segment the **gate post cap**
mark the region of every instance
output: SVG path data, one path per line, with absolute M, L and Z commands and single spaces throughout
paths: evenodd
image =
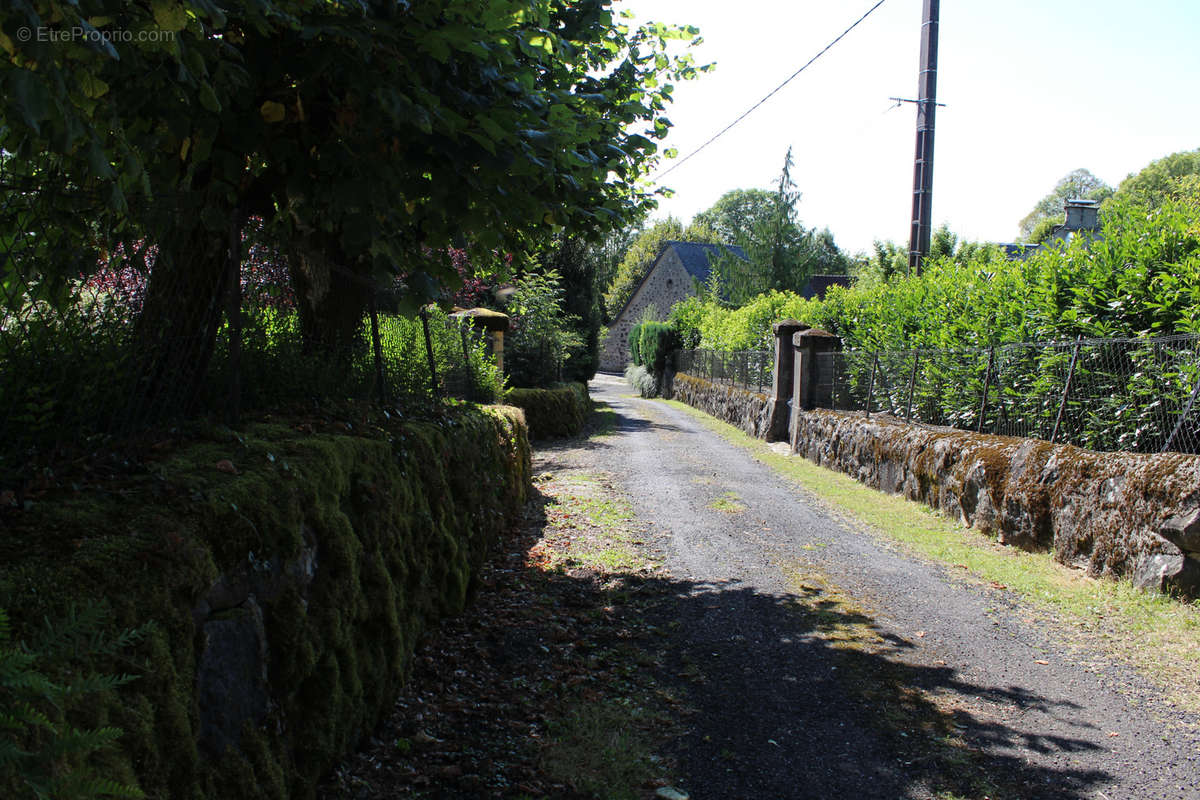
M 786 336 L 790 336 L 797 332 L 810 329 L 811 326 L 793 319 L 783 319 L 772 324 L 772 329 L 775 336 L 781 338 Z
M 808 329 L 794 333 L 792 339 L 794 346 L 802 346 L 820 341 L 825 342 L 829 340 L 837 340 L 839 337 L 825 330 L 814 328 L 806 328 Z

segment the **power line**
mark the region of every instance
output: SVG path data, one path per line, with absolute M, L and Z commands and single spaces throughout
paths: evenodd
M 727 126 L 696 149 L 664 171 L 653 177 L 661 179 L 699 153 L 743 120 L 798 76 L 846 36 L 883 4 L 887 0 L 880 0 L 837 37 L 830 42 L 807 62 Z

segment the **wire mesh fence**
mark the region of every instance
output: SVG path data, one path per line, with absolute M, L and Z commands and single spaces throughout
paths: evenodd
M 818 355 L 817 406 L 833 409 L 887 414 L 910 421 L 987 433 L 1036 438 L 1103 451 L 1200 453 L 1200 335 L 1177 335 L 1151 338 L 1078 339 L 1074 341 L 1021 343 L 986 348 L 873 352 L 858 350 Z
M 361 277 L 329 268 L 327 284 L 357 280 L 368 311 L 345 320 L 338 338 L 316 336 L 294 300 L 293 264 L 265 245 L 253 220 L 197 245 L 196 261 L 183 264 L 159 257 L 158 248 L 144 240 L 115 238 L 98 229 L 64 230 L 61 214 L 44 215 L 48 178 L 33 184 L 16 182 L 9 169 L 14 160 L 0 158 L 0 480 L 18 479 L 72 452 L 99 447 L 106 438 L 205 415 L 234 422 L 242 412 L 348 401 L 386 404 L 412 410 L 435 408 L 444 397 L 495 401 L 503 384 L 482 334 L 469 323 L 432 309 L 415 318 L 373 311 L 388 292 Z M 91 198 L 74 198 L 69 184 L 61 190 L 67 207 L 86 207 Z
M 677 371 L 714 382 L 735 386 L 757 392 L 768 392 L 773 384 L 774 354 L 770 350 L 725 352 L 703 349 L 681 350 L 676 356 Z

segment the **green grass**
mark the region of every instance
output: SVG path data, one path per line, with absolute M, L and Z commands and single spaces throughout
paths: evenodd
M 1127 580 L 1094 579 L 1054 561 L 1049 553 L 1031 553 L 999 545 L 995 540 L 946 518 L 925 506 L 863 486 L 847 475 L 818 466 L 801 457 L 776 453 L 764 442 L 678 401 L 662 401 L 684 412 L 788 478 L 838 516 L 865 533 L 896 541 L 912 552 L 945 564 L 965 578 L 1009 589 L 1028 601 L 1027 614 L 1060 622 L 1078 644 L 1104 649 L 1160 684 L 1181 705 L 1200 712 L 1200 602 L 1188 603 L 1133 587 Z
M 551 498 L 546 506 L 546 514 L 557 529 L 569 532 L 569 536 L 560 547 L 548 551 L 549 565 L 553 567 L 585 567 L 607 572 L 636 572 L 649 569 L 653 566 L 640 546 L 642 541 L 637 529 L 636 516 L 628 501 L 614 493 L 610 484 L 597 474 L 573 470 L 568 473 L 550 476 L 541 490 Z
M 725 492 L 719 497 L 712 501 L 708 506 L 710 509 L 731 514 L 743 512 L 747 510 L 747 506 L 735 492 Z
M 653 760 L 653 739 L 647 730 L 655 727 L 654 717 L 631 699 L 609 699 L 598 702 L 581 697 L 567 703 L 569 710 L 555 717 L 548 727 L 549 742 L 544 752 L 541 765 L 547 775 L 583 794 L 608 800 L 635 800 L 645 795 L 643 786 L 657 775 Z

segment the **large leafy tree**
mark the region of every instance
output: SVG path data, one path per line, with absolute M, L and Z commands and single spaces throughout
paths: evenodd
M 799 291 L 812 275 L 822 273 L 845 273 L 849 266 L 849 259 L 837 248 L 830 230 L 806 229 L 799 220 L 797 208 L 801 194 L 791 176 L 793 159 L 790 147 L 773 191 L 757 189 L 729 191 L 709 210 L 696 217 L 729 236 L 725 240 L 741 245 L 749 261 L 729 257 L 723 258 L 719 269 L 726 299 L 739 306 L 755 295 L 768 291 Z
M 1059 180 L 1052 191 L 1040 200 L 1034 207 L 1020 222 L 1020 235 L 1022 240 L 1029 241 L 1040 224 L 1044 230 L 1046 225 L 1061 224 L 1065 221 L 1064 203 L 1070 199 L 1081 199 L 1102 201 L 1113 195 L 1113 188 L 1086 169 L 1081 168 L 1072 171 Z
M 723 242 L 733 244 L 751 236 L 756 227 L 764 220 L 775 214 L 776 208 L 776 194 L 768 190 L 756 189 L 734 189 L 726 192 L 709 208 L 697 214 L 693 219 L 693 224 L 705 226 L 714 232 Z
M 607 0 L 577 3 L 554 0 L 398 0 L 352 3 L 323 0 L 275 0 L 219 6 L 209 0 L 158 0 L 142 5 L 109 0 L 33 1 L 0 9 L 0 45 L 6 50 L 0 80 L 10 101 L 0 113 L 0 148 L 18 156 L 35 217 L 81 244 L 90 241 L 92 229 L 146 237 L 159 248 L 141 321 L 149 392 L 170 370 L 187 385 L 203 374 L 230 281 L 230 249 L 248 215 L 260 216 L 291 261 L 310 334 L 335 343 L 352 332 L 366 302 L 366 287 L 384 275 L 403 274 L 405 298 L 413 305 L 433 297 L 458 275 L 441 253 L 454 242 L 480 253 L 521 247 L 565 226 L 602 231 L 654 206 L 640 179 L 654 164 L 674 81 L 696 74 L 689 56 L 667 56 L 669 39 L 693 40 L 696 31 L 655 24 L 632 30 L 615 19 Z M 109 43 L 97 35 L 63 42 L 21 32 L 72 29 L 134 32 L 131 42 Z M 65 286 L 81 266 L 53 260 L 38 287 Z
M 1174 153 L 1154 161 L 1138 172 L 1130 175 L 1119 184 L 1116 194 L 1153 207 L 1159 207 L 1167 198 L 1184 196 L 1200 188 L 1200 149 Z

